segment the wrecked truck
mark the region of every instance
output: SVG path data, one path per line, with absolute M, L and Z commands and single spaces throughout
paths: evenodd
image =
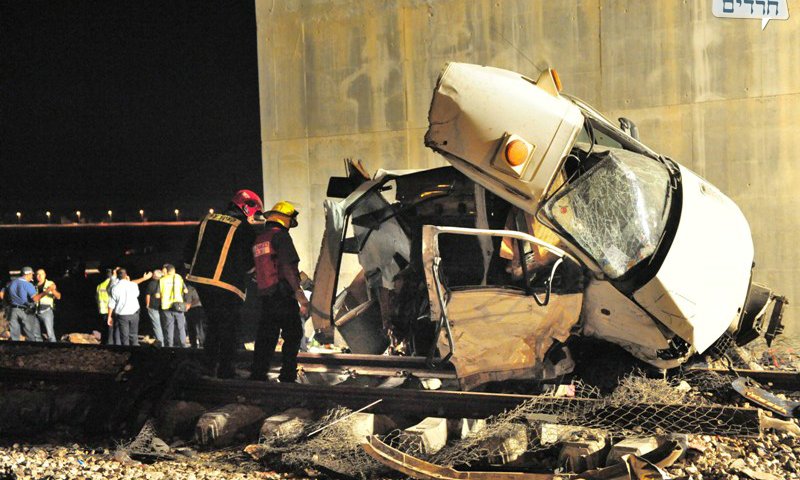
M 324 205 L 326 224 L 316 271 L 311 315 L 316 329 L 347 343 L 353 353 L 417 355 L 426 357 L 432 369 L 448 361 L 454 367 L 461 389 L 473 389 L 492 381 L 553 378 L 571 371 L 576 366 L 569 348 L 570 339 L 593 338 L 616 344 L 644 363 L 662 370 L 676 367 L 720 342 L 748 343 L 763 334 L 769 342 L 781 332 L 785 299 L 752 280 L 754 249 L 748 223 L 735 203 L 696 173 L 640 143 L 634 123 L 622 118 L 619 128 L 581 100 L 562 93 L 557 73 L 546 69 L 536 80 L 503 69 L 449 62 L 438 79 L 431 104 L 425 144 L 446 159 L 451 166 L 413 171 L 383 171 L 369 177 L 360 162 L 346 161 L 347 176 L 330 178 L 326 200 Z

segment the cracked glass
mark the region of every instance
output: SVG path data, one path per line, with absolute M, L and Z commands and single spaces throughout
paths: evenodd
M 651 158 L 624 150 L 611 148 L 598 163 L 563 189 L 547 202 L 545 209 L 552 220 L 565 231 L 595 260 L 606 275 L 614 280 L 621 277 L 637 264 L 654 253 L 664 230 L 670 201 L 670 175 L 665 165 Z

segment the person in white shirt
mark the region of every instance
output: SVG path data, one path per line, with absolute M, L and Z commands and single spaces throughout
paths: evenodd
M 139 302 L 139 288 L 137 283 L 132 282 L 124 268 L 119 268 L 117 271 L 117 282 L 110 290 L 108 306 L 108 325 L 112 327 L 119 332 L 119 338 L 122 345 L 131 345 L 138 346 Z

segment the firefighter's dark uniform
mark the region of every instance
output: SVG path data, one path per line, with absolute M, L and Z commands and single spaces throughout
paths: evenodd
M 295 294 L 300 289 L 298 266 L 299 258 L 287 228 L 277 222 L 266 222 L 265 231 L 257 237 L 253 249 L 259 294 L 262 298 L 262 315 L 258 329 L 251 373 L 251 379 L 265 380 L 279 335 L 283 338 L 282 355 L 282 366 L 279 378 L 280 382 L 294 382 L 297 377 L 297 357 L 302 336 L 302 326 L 298 302 Z
M 223 214 L 213 213 L 206 216 L 197 227 L 194 235 L 187 244 L 184 256 L 185 263 L 191 265 L 185 280 L 194 285 L 206 312 L 207 325 L 205 349 L 207 366 L 212 374 L 217 367 L 216 375 L 221 378 L 230 378 L 234 376 L 233 362 L 238 344 L 238 331 L 247 285 L 254 267 L 251 249 L 255 236 L 254 230 L 243 213 L 237 209 L 231 208 Z

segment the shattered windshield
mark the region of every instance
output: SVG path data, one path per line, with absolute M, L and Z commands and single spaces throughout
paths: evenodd
M 670 175 L 665 165 L 648 157 L 624 150 L 611 148 L 592 168 L 565 187 L 546 203 L 545 213 L 595 260 L 606 275 L 613 279 L 619 278 L 641 261 L 654 253 L 664 230 L 670 203 Z

